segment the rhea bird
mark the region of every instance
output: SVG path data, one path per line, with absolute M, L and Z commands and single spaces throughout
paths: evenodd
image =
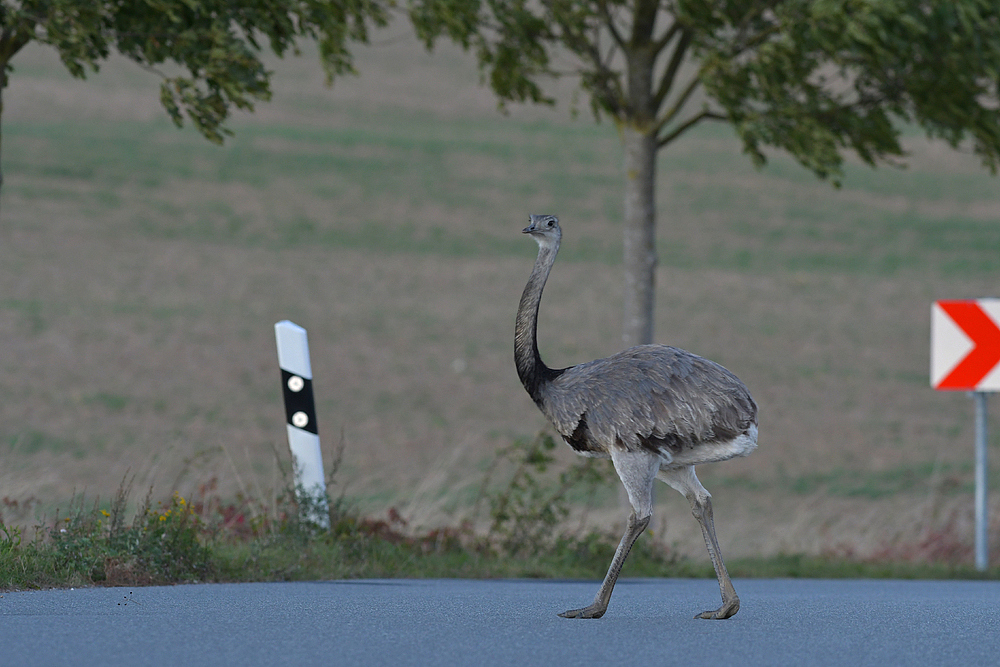
M 649 523 L 652 512 L 654 480 L 660 480 L 685 496 L 700 527 L 721 588 L 722 604 L 718 609 L 700 613 L 694 618 L 725 619 L 738 613 L 740 602 L 724 563 L 714 526 L 711 496 L 695 475 L 695 466 L 748 455 L 757 447 L 757 407 L 744 383 L 721 365 L 681 349 L 664 345 L 638 345 L 606 358 L 561 369 L 548 368 L 540 357 L 537 345 L 537 320 L 542 293 L 559 249 L 562 231 L 554 215 L 530 215 L 530 225 L 522 230 L 537 242 L 540 250 L 517 309 L 514 354 L 518 376 L 533 401 L 566 442 L 579 455 L 610 459 L 626 490 L 632 511 L 607 573 L 591 605 L 559 614 L 567 618 L 599 618 L 605 614 L 616 582 L 630 549 Z

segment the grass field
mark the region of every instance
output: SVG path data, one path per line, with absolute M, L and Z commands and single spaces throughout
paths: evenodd
M 453 522 L 466 513 L 493 452 L 546 426 L 517 381 L 511 357 L 513 316 L 536 250 L 519 232 L 529 212 L 556 212 L 565 230 L 563 249 L 542 303 L 539 347 L 550 366 L 565 366 L 619 350 L 621 159 L 615 127 L 558 109 L 516 108 L 503 117 L 468 59 L 446 48 L 430 57 L 407 40 L 393 40 L 359 52 L 360 77 L 325 87 L 313 56 L 276 62 L 275 99 L 231 123 L 236 134 L 221 148 L 170 124 L 159 107 L 155 76 L 116 60 L 84 82 L 71 80 L 53 56 L 38 48 L 19 54 L 4 100 L 2 217 L 0 221 L 0 497 L 52 507 L 78 492 L 109 499 L 126 473 L 161 496 L 189 493 L 214 479 L 223 493 L 269 496 L 282 483 L 274 451 L 287 459 L 272 324 L 286 317 L 309 329 L 323 449 L 328 456 L 343 442 L 342 491 L 366 513 L 381 515 L 394 506 L 414 527 Z M 789 553 L 931 558 L 942 543 L 971 555 L 972 403 L 962 394 L 933 392 L 928 385 L 929 311 L 933 299 L 995 296 L 1000 264 L 1000 189 L 972 156 L 911 134 L 907 170 L 849 165 L 843 189 L 834 190 L 780 155 L 756 172 L 726 126 L 707 126 L 660 154 L 658 184 L 659 248 L 657 339 L 718 360 L 746 381 L 761 408 L 760 449 L 751 457 L 699 471 L 715 499 L 720 538 L 727 554 L 745 557 Z M 683 500 L 664 488 L 653 524 L 680 553 L 704 554 L 700 534 Z M 591 519 L 613 525 L 624 522 L 616 488 L 608 487 Z M 1000 547 L 1000 500 L 992 501 L 994 561 Z

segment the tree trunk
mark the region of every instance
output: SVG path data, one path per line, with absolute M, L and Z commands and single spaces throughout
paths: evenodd
M 6 66 L 6 62 L 0 64 L 0 123 L 2 123 L 3 113 L 3 93 L 7 83 L 5 71 Z M 3 177 L 2 166 L 0 166 L 0 192 L 2 192 Z M 0 141 L 2 141 L 2 125 L 0 125 Z M 0 156 L 2 156 L 2 152 L 0 152 Z
M 0 123 L 2 123 L 3 115 L 3 95 L 8 81 L 7 80 L 6 70 L 8 59 L 3 59 L 0 63 Z M 2 192 L 3 176 L 2 165 L 0 165 L 0 192 Z M 2 141 L 2 124 L 0 124 L 0 141 Z M 2 152 L 0 152 L 0 156 L 2 156 Z
M 624 217 L 624 268 L 625 278 L 623 344 L 627 347 L 653 342 L 653 317 L 655 297 L 655 271 L 656 267 L 655 232 L 655 176 L 657 140 L 654 134 L 626 124 L 622 127 L 625 156 L 624 160 L 625 180 Z

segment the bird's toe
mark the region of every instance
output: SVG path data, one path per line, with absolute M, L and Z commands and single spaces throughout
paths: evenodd
M 738 597 L 725 602 L 719 609 L 712 611 L 705 611 L 695 616 L 696 619 L 721 620 L 729 618 L 733 616 L 739 611 L 740 605 Z
M 558 614 L 560 617 L 567 618 L 597 619 L 602 617 L 606 611 L 606 607 L 603 608 L 593 605 L 579 609 L 569 610 Z

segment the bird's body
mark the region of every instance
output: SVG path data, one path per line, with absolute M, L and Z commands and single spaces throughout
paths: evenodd
M 645 345 L 630 348 L 612 356 L 568 368 L 549 382 L 539 408 L 572 448 L 583 455 L 609 456 L 612 448 L 619 447 L 627 451 L 648 451 L 660 455 L 664 466 L 674 467 L 723 460 L 715 453 L 704 452 L 710 444 L 726 442 L 746 432 L 750 426 L 754 412 L 753 405 L 738 379 L 718 364 L 680 349 L 663 345 Z
M 726 618 L 736 613 L 740 604 L 724 566 L 715 535 L 710 496 L 694 475 L 694 466 L 748 455 L 757 445 L 757 407 L 743 382 L 719 364 L 678 348 L 662 345 L 640 345 L 611 356 L 563 369 L 549 369 L 542 361 L 537 350 L 537 316 L 542 292 L 560 244 L 561 231 L 554 215 L 531 215 L 531 224 L 524 230 L 540 244 L 538 257 L 521 299 L 515 330 L 515 362 L 523 387 L 571 448 L 581 455 L 611 458 L 627 492 L 633 511 L 612 564 L 594 603 L 587 608 L 565 612 L 563 616 L 593 618 L 603 616 L 625 557 L 651 517 L 653 482 L 657 478 L 686 495 L 701 526 L 722 589 L 723 607 L 699 616 L 705 618 Z

